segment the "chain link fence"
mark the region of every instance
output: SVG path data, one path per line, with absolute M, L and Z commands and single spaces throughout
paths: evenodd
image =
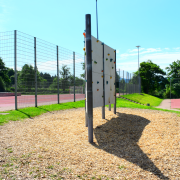
M 6 107 L 18 109 L 21 108 L 52 104 L 57 104 L 65 102 L 70 102 L 85 99 L 85 78 L 84 55 L 76 53 L 72 51 L 37 38 L 19 31 L 11 31 L 7 32 L 0 32 L 0 103 L 0 107 Z M 122 95 L 136 93 L 140 93 L 139 79 L 138 77 L 125 71 L 116 68 L 116 93 Z

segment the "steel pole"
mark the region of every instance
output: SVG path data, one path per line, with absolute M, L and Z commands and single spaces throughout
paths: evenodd
M 16 39 L 17 41 L 17 32 L 18 31 L 14 30 L 14 64 L 15 78 L 15 110 L 17 110 L 17 44 L 15 43 L 17 43 Z
M 115 97 L 114 110 L 114 114 L 116 114 L 116 49 L 115 52 L 115 83 L 114 84 L 115 88 L 115 92 L 114 97 Z
M 59 103 L 59 56 L 58 45 L 57 48 L 57 87 L 58 93 L 57 91 L 58 101 L 58 105 Z
M 104 69 L 105 71 L 104 64 L 104 43 L 102 43 L 103 47 L 103 100 L 102 113 L 102 119 L 105 119 L 105 83 L 104 80 L 105 82 L 105 78 Z
M 74 77 L 74 103 L 75 101 L 75 52 L 73 52 L 73 69 L 74 73 L 73 71 Z
M 87 106 L 88 130 L 88 139 L 91 144 L 93 141 L 93 106 L 92 97 L 93 99 L 92 92 L 92 60 L 91 43 L 91 16 L 90 14 L 86 14 L 86 57 L 87 71 L 86 75 L 87 74 Z
M 35 107 L 37 107 L 37 68 L 36 55 L 36 37 L 34 37 L 34 61 L 35 75 Z
M 119 70 L 119 97 L 120 95 L 120 68 Z

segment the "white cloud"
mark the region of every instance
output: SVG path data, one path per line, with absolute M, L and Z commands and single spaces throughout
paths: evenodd
M 160 68 L 164 69 L 165 71 L 165 67 L 168 67 L 172 62 L 178 60 L 176 59 L 180 59 L 180 53 L 179 51 L 180 47 L 176 47 L 178 48 L 171 48 L 173 49 L 167 48 L 162 49 L 160 48 L 150 48 L 144 49 L 138 54 L 140 54 L 139 63 L 146 61 L 149 59 L 154 63 L 160 66 Z M 119 69 L 119 68 L 129 72 L 133 72 L 137 71 L 138 67 L 138 56 L 137 51 L 135 54 L 135 49 L 133 50 L 128 50 L 128 53 L 120 54 L 119 58 L 117 58 L 117 69 Z M 132 53 L 129 52 L 131 51 Z

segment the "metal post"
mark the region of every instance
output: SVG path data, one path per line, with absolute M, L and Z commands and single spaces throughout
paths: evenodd
M 15 78 L 15 110 L 17 110 L 17 44 L 16 46 L 17 40 L 16 42 L 17 38 L 17 32 L 15 29 L 14 34 L 14 64 Z
M 75 101 L 75 52 L 73 52 L 73 69 L 74 73 L 73 71 L 74 77 L 74 103 Z
M 114 114 L 116 114 L 116 49 L 115 52 L 115 85 L 114 83 L 115 89 L 115 97 L 114 110 Z
M 119 70 L 119 97 L 120 95 L 120 68 Z
M 58 105 L 59 103 L 59 56 L 58 45 L 57 48 L 57 87 L 58 93 L 57 91 L 58 101 Z
M 123 97 L 124 95 L 124 69 L 123 71 Z
M 127 71 L 126 73 L 126 96 L 127 94 Z
M 87 97 L 86 102 L 87 100 L 87 106 L 88 130 L 88 139 L 91 144 L 93 141 L 93 112 L 92 91 L 92 60 L 91 43 L 91 16 L 90 14 L 86 14 L 86 57 L 87 71 L 86 76 L 87 74 Z
M 104 43 L 102 43 L 103 47 L 103 100 L 102 113 L 102 119 L 105 119 L 105 83 L 104 80 L 105 82 L 105 78 L 104 69 L 105 71 L 104 64 Z
M 171 98 L 171 78 L 170 80 L 170 100 Z
M 37 107 L 37 68 L 36 55 L 36 37 L 34 37 L 34 62 L 35 76 L 35 107 Z

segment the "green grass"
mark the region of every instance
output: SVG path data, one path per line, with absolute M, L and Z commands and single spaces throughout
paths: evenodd
M 124 97 L 131 100 L 135 101 L 139 103 L 145 104 L 149 103 L 151 107 L 152 106 L 159 106 L 163 99 L 158 98 L 144 93 L 140 94 L 136 93 L 134 94 L 130 94 L 122 96 L 123 97 Z
M 30 107 L 16 110 L 6 111 L 3 113 L 10 113 L 6 115 L 1 115 L 0 113 L 0 125 L 3 125 L 4 123 L 8 123 L 9 121 L 13 121 L 22 120 L 26 118 L 32 118 L 39 115 L 43 114 L 47 112 L 55 111 L 60 110 L 71 109 L 76 108 L 85 107 L 85 101 L 83 100 L 75 102 L 70 102 L 59 104 L 46 105 L 37 107 Z M 172 112 L 179 114 L 180 114 L 180 112 L 176 111 L 162 109 L 151 107 L 153 106 L 146 106 L 134 103 L 124 99 L 118 98 L 116 100 L 116 106 L 117 108 L 121 107 L 126 108 L 134 108 L 145 109 L 158 110 Z M 143 96 L 148 97 L 147 99 L 151 97 L 152 99 L 156 97 L 145 95 Z M 160 98 L 158 102 L 156 99 L 156 103 L 162 101 Z M 138 97 L 138 95 L 135 95 L 135 97 Z M 142 101 L 138 101 L 142 103 L 143 99 Z M 151 104 L 151 100 L 149 103 Z M 133 97 L 132 94 L 131 97 Z M 105 106 L 108 107 L 108 106 L 109 105 Z M 139 96 L 141 96 L 140 94 Z M 113 108 L 113 105 L 112 106 Z

